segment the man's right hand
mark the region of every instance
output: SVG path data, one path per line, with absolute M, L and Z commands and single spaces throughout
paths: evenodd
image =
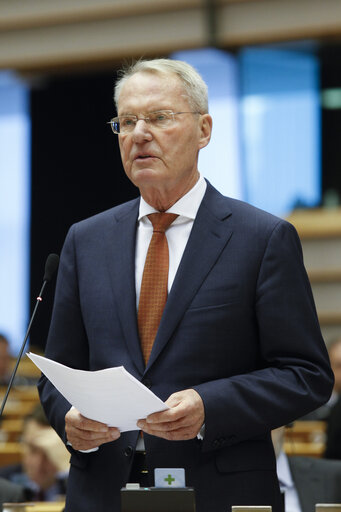
M 72 407 L 65 416 L 65 428 L 68 441 L 75 450 L 90 450 L 96 448 L 105 443 L 117 440 L 120 436 L 120 432 L 118 428 L 114 427 L 109 427 L 106 424 L 89 419 L 81 415 L 79 411 L 76 408 Z

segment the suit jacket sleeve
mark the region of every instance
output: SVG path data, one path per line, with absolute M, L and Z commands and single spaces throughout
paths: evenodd
M 258 346 L 259 356 L 254 369 L 214 381 L 204 383 L 195 387 L 203 399 L 205 407 L 205 437 L 203 446 L 205 450 L 236 444 L 243 440 L 263 434 L 269 430 L 288 423 L 305 413 L 316 408 L 327 400 L 331 392 L 333 379 L 325 346 L 320 330 L 310 286 L 303 263 L 301 247 L 296 231 L 290 224 L 284 221 L 279 221 L 269 235 L 261 261 L 255 285 L 254 300 L 254 328 L 249 330 L 250 336 Z
M 74 229 L 72 226 L 66 238 L 60 260 L 53 311 L 50 328 L 46 356 L 68 366 L 80 369 L 87 370 L 88 366 L 87 338 L 82 318 L 77 281 L 77 265 L 75 260 L 74 243 Z M 65 423 L 65 415 L 72 406 L 56 389 L 43 374 L 38 384 L 41 399 L 50 422 L 66 444 Z

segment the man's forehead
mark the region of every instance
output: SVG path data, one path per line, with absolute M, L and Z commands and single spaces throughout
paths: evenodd
M 149 74 L 150 79 L 144 77 L 139 82 L 137 74 L 141 77 L 142 73 L 135 73 L 124 85 L 118 100 L 118 109 L 119 115 L 126 114 L 135 114 L 139 113 L 144 114 L 158 110 L 174 110 L 172 109 L 188 110 L 189 103 L 184 89 L 182 83 L 178 77 L 174 75 L 155 75 Z M 156 80 L 152 79 L 157 76 Z
M 151 103 L 160 101 L 165 102 L 173 100 L 176 98 L 183 98 L 185 97 L 183 85 L 180 79 L 175 75 L 171 73 L 156 73 L 138 72 L 131 76 L 123 85 L 118 101 L 118 108 L 133 106 L 143 103 Z
M 177 74 L 170 72 L 153 71 L 149 70 L 144 70 L 142 71 L 138 71 L 129 77 L 123 87 L 127 84 L 137 82 L 141 84 L 153 82 L 157 83 L 158 82 L 163 82 L 168 83 L 173 82 L 174 85 L 177 84 L 181 85 L 182 81 Z

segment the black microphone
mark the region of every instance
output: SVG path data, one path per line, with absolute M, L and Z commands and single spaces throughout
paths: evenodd
M 45 264 L 45 270 L 43 280 L 45 282 L 49 282 L 52 278 L 58 267 L 59 263 L 59 256 L 56 254 L 49 254 Z
M 0 418 L 2 417 L 3 411 L 10 391 L 22 356 L 31 328 L 34 319 L 39 305 L 42 301 L 42 296 L 46 285 L 51 279 L 56 271 L 58 267 L 59 261 L 59 256 L 56 254 L 50 254 L 47 258 L 45 265 L 45 270 L 44 274 L 42 287 L 38 296 L 36 304 L 29 323 L 26 333 L 25 337 L 22 344 L 21 349 L 17 358 L 16 363 L 9 382 L 6 393 L 2 402 L 0 410 Z

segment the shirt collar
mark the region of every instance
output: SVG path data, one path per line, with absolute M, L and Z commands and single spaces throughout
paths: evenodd
M 204 176 L 199 175 L 199 178 L 195 185 L 182 197 L 173 205 L 167 210 L 167 213 L 175 213 L 180 216 L 186 217 L 194 220 L 206 190 L 207 184 L 203 177 Z M 157 212 L 157 210 L 150 205 L 141 197 L 140 199 L 139 214 L 138 219 L 139 221 L 144 217 L 151 213 Z
M 281 451 L 278 457 L 276 462 L 277 466 L 277 471 L 278 479 L 280 483 L 280 485 L 286 488 L 289 488 L 294 487 L 294 484 L 291 473 L 287 456 L 286 455 L 283 451 Z

